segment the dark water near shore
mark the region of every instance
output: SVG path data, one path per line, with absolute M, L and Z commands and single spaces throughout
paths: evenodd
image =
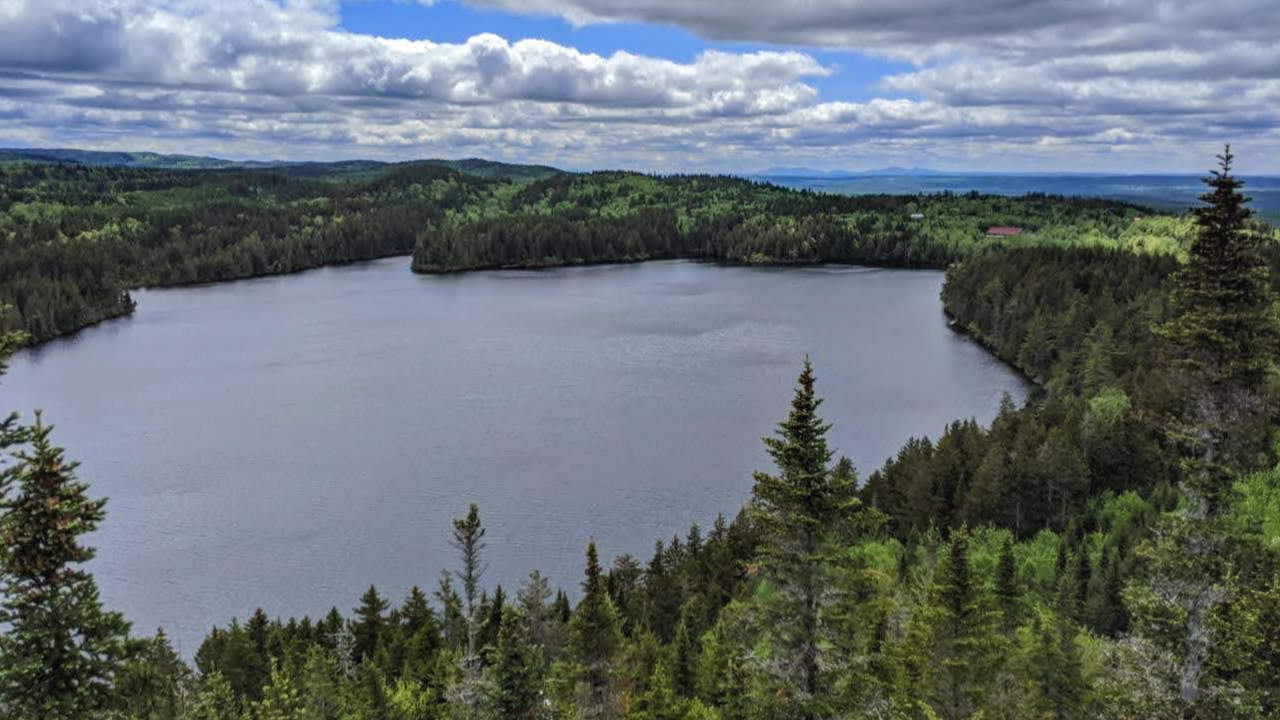
M 321 614 L 334 605 L 347 612 L 371 582 L 398 603 L 412 583 L 433 589 L 441 569 L 451 564 L 448 523 L 475 500 L 489 529 L 487 582 L 512 586 L 536 567 L 563 587 L 577 589 L 586 539 L 594 535 L 606 560 L 624 551 L 646 557 L 655 540 L 736 511 L 749 493 L 751 470 L 769 467 L 759 439 L 785 414 L 795 376 L 806 352 L 815 362 L 834 445 L 867 475 L 911 435 L 935 435 L 954 417 L 991 419 L 1005 391 L 1020 399 L 1027 388 L 1013 372 L 946 326 L 938 297 L 942 273 L 841 267 L 762 269 L 668 262 L 530 272 L 485 272 L 443 277 L 414 276 L 400 258 L 220 285 L 137 292 L 137 314 L 18 355 L 0 387 L 0 407 L 44 411 L 95 494 L 110 497 L 107 522 L 92 538 L 100 553 L 92 565 L 108 605 L 124 611 L 140 632 L 163 626 L 188 657 L 209 628 L 261 606 L 271 615 Z

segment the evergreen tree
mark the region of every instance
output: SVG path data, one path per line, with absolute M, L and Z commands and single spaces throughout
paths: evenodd
M 481 556 L 485 545 L 483 539 L 486 532 L 480 521 L 477 504 L 471 503 L 467 516 L 453 520 L 454 527 L 452 545 L 459 554 L 461 569 L 454 572 L 463 585 L 462 598 L 465 618 L 467 625 L 467 642 L 466 651 L 468 656 L 473 656 L 477 653 L 476 636 L 479 628 L 478 607 L 479 584 L 486 568 Z
M 616 706 L 611 695 L 611 671 L 614 658 L 622 643 L 619 616 L 607 591 L 595 544 L 592 540 L 588 545 L 583 594 L 570 622 L 570 649 L 577 664 L 583 693 L 579 708 L 585 718 L 608 718 L 616 715 Z
M 495 718 L 517 720 L 538 717 L 542 701 L 542 684 L 545 666 L 540 652 L 530 641 L 525 622 L 518 611 L 508 607 L 503 613 L 500 628 L 491 666 L 491 704 Z
M 1013 548 L 1012 538 L 1008 536 L 1002 546 L 997 566 L 996 583 L 996 594 L 1002 615 L 1002 625 L 1007 633 L 1019 624 L 1019 608 L 1021 592 L 1019 586 Z
M 1051 622 L 1043 624 L 1037 621 L 1035 644 L 1028 664 L 1037 693 L 1037 717 L 1055 720 L 1064 720 L 1087 717 L 1084 700 L 1086 687 L 1082 672 L 1081 661 L 1074 639 L 1075 634 L 1068 624 L 1055 617 Z
M 76 463 L 65 461 L 62 450 L 50 444 L 50 429 L 37 416 L 30 438 L 30 449 L 17 454 L 17 494 L 5 499 L 0 527 L 0 628 L 0 694 L 7 714 L 16 718 L 47 718 L 54 720 L 90 717 L 106 709 L 113 701 L 113 686 L 127 653 L 128 625 L 120 614 L 103 610 L 94 578 L 83 567 L 95 554 L 79 537 L 95 530 L 104 517 L 105 500 L 92 500 L 87 497 L 88 486 L 75 478 Z
M 301 670 L 300 681 L 308 714 L 304 717 L 308 720 L 337 720 L 341 702 L 340 689 L 342 676 L 336 654 L 319 645 L 312 645 L 306 651 Z
M 370 586 L 361 597 L 361 605 L 354 610 L 356 618 L 352 625 L 355 642 L 354 652 L 357 660 L 361 662 L 367 662 L 372 660 L 378 648 L 380 639 L 384 633 L 385 619 L 384 614 L 389 606 L 389 602 L 381 598 L 374 586 Z
M 170 645 L 164 632 L 161 628 L 154 637 L 136 641 L 133 652 L 116 678 L 116 690 L 122 702 L 122 711 L 133 720 L 176 720 L 183 713 L 193 681 L 190 670 Z
M 697 612 L 698 604 L 692 600 L 682 608 L 680 621 L 677 625 L 673 642 L 673 660 L 670 669 L 674 692 L 681 697 L 692 698 L 695 692 L 697 660 L 698 650 L 694 633 L 689 626 Z
M 642 692 L 638 694 L 627 713 L 628 719 L 643 720 L 685 720 L 685 701 L 677 694 L 671 671 L 660 656 L 651 670 Z
M 218 672 L 204 677 L 182 720 L 239 720 L 243 717 L 239 712 L 231 686 Z
M 411 587 L 410 592 L 399 610 L 399 619 L 407 635 L 412 635 L 425 629 L 438 633 L 438 623 L 435 613 L 432 609 L 426 596 L 417 585 Z
M 482 653 L 495 646 L 497 642 L 506 605 L 506 596 L 500 584 L 495 587 L 493 598 L 489 599 L 483 613 L 483 622 L 478 643 Z
M 644 626 L 664 643 L 671 639 L 679 614 L 682 592 L 679 586 L 679 579 L 670 563 L 670 554 L 662 540 L 658 540 L 655 544 L 654 553 L 644 572 Z
M 1187 509 L 1162 532 L 1153 581 L 1158 596 L 1172 597 L 1186 617 L 1179 694 L 1184 703 L 1195 703 L 1201 696 L 1200 678 L 1215 638 L 1209 620 L 1214 609 L 1227 598 L 1226 530 L 1222 525 L 1223 511 L 1235 478 L 1266 463 L 1276 402 L 1268 387 L 1280 346 L 1280 328 L 1276 326 L 1267 265 L 1261 254 L 1262 238 L 1246 226 L 1250 213 L 1240 189 L 1244 183 L 1232 174 L 1233 156 L 1228 145 L 1219 159 L 1220 165 L 1205 182 L 1211 190 L 1200 198 L 1206 205 L 1196 210 L 1197 231 L 1186 265 L 1176 273 L 1172 297 L 1174 318 L 1160 328 L 1182 400 L 1168 425 L 1170 439 L 1182 450 L 1182 491 Z
M 445 646 L 451 650 L 465 649 L 467 641 L 467 624 L 463 609 L 462 601 L 453 586 L 452 575 L 448 570 L 444 570 L 441 574 L 438 587 L 434 594 L 437 602 L 441 606 L 442 634 Z
M 262 699 L 253 705 L 252 716 L 257 720 L 295 720 L 301 717 L 307 705 L 301 691 L 292 676 L 280 668 L 274 658 L 271 663 L 268 684 L 263 688 Z
M 461 661 L 461 676 L 450 694 L 451 703 L 462 718 L 474 718 L 480 712 L 484 697 L 482 666 L 478 642 L 480 638 L 481 623 L 479 599 L 479 584 L 486 568 L 482 558 L 485 531 L 479 517 L 478 506 L 471 502 L 467 516 L 454 519 L 452 544 L 459 556 L 461 568 L 454 573 L 462 584 L 463 617 L 466 629 L 466 642 Z
M 555 609 L 549 601 L 552 597 L 552 591 L 546 578 L 535 570 L 530 573 L 529 577 L 517 594 L 517 604 L 519 615 L 526 626 L 527 635 L 534 646 L 542 651 L 548 660 L 558 659 L 563 650 L 564 640 L 564 622 L 557 617 Z
M 937 571 L 932 591 L 932 607 L 928 609 L 932 679 L 928 689 L 930 698 L 939 716 L 945 720 L 957 720 L 968 717 L 981 706 L 984 690 L 997 664 L 998 658 L 993 613 L 987 608 L 973 573 L 969 558 L 967 529 L 962 528 L 952 532 L 947 554 Z
M 816 414 L 822 401 L 815 395 L 813 367 L 806 357 L 788 417 L 779 424 L 777 435 L 763 440 L 778 469 L 778 475 L 756 472 L 751 514 L 764 539 L 759 556 L 763 579 L 774 586 L 775 592 L 763 607 L 764 625 L 774 649 L 768 672 L 792 694 L 794 718 L 817 718 L 816 698 L 820 690 L 820 616 L 822 608 L 827 544 L 842 524 L 846 524 L 857 504 L 855 478 L 846 462 L 831 468 L 832 454 L 825 440 L 830 426 Z
M 557 590 L 555 599 L 552 606 L 552 616 L 562 625 L 568 625 L 571 619 L 572 611 L 567 594 L 562 590 Z

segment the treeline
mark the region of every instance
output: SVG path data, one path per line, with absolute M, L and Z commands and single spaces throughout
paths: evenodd
M 843 196 L 791 190 L 729 177 L 693 176 L 658 177 L 618 171 L 577 175 L 546 168 L 474 161 L 385 165 L 355 162 L 244 169 L 198 170 L 35 163 L 0 164 L 0 301 L 13 306 L 5 327 L 25 331 L 38 342 L 132 310 L 129 287 L 229 280 L 412 252 L 414 270 L 429 272 L 678 258 L 773 264 L 841 262 L 938 268 L 992 246 L 1037 244 L 1096 245 L 1176 252 L 1185 241 L 1184 223 L 1130 205 L 1104 200 L 1028 195 L 1020 198 L 946 193 L 922 196 Z M 1019 225 L 1024 234 L 1012 239 L 989 239 L 984 233 L 992 225 Z
M 433 165 L 399 165 L 370 181 L 358 183 L 287 175 L 279 172 L 210 171 L 196 172 L 42 164 L 0 166 L 0 301 L 12 306 L 6 327 L 26 331 L 33 340 L 44 340 L 132 310 L 128 287 L 216 281 L 289 272 L 325 265 L 409 253 L 421 228 L 439 221 L 447 211 L 476 203 L 507 181 L 484 179 Z
M 446 222 L 427 228 L 418 236 L 413 268 L 421 273 L 504 267 L 535 267 L 666 258 L 694 258 L 728 262 L 774 264 L 840 262 L 936 268 L 1001 242 L 985 236 L 993 225 L 1015 225 L 1025 230 L 1013 243 L 1123 242 L 1136 232 L 1133 218 L 1146 211 L 1129 205 L 1103 200 L 1031 195 L 1018 198 L 950 193 L 915 196 L 842 196 L 790 190 L 728 177 L 688 176 L 656 177 L 627 173 L 608 172 L 585 175 L 561 175 L 525 185 L 504 203 L 489 206 L 487 215 L 451 214 Z
M 947 528 L 995 523 L 1024 538 L 1044 528 L 1067 531 L 1072 520 L 1086 521 L 1089 502 L 1107 492 L 1169 493 L 1178 470 L 1152 417 L 1167 411 L 1174 400 L 1154 328 L 1169 316 L 1166 282 L 1179 264 L 1172 255 L 1134 253 L 1096 248 L 1027 247 L 987 253 L 951 266 L 942 293 L 945 310 L 956 325 L 1035 380 L 1044 389 L 1042 398 L 1020 409 L 1007 400 L 988 429 L 968 420 L 952 423 L 937 440 L 913 437 L 883 468 L 869 476 L 861 497 L 887 514 L 893 529 L 907 537 L 932 527 Z

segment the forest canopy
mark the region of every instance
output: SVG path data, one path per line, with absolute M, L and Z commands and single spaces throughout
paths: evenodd
M 243 168 L 186 169 L 194 160 L 172 168 L 134 167 L 128 157 L 113 165 L 66 164 L 59 155 L 42 162 L 0 162 L 0 301 L 13 306 L 5 325 L 39 342 L 133 310 L 130 288 L 206 282 L 292 272 L 317 266 L 413 253 L 412 268 L 424 272 L 683 258 L 770 264 L 838 262 L 937 268 L 995 246 L 1059 245 L 1124 248 L 1149 252 L 1181 252 L 1192 237 L 1190 220 L 1112 201 L 1039 195 L 1016 197 L 948 193 L 914 196 L 842 196 L 787 189 L 725 176 L 655 176 L 621 172 L 569 174 L 538 166 L 519 166 L 476 160 L 384 164 L 355 162 Z M 987 237 L 991 226 L 1018 226 L 1022 234 L 1004 238 Z

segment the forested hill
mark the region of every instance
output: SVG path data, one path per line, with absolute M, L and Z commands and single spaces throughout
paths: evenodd
M 841 196 L 791 190 L 735 178 L 711 176 L 653 176 L 618 171 L 556 176 L 526 185 L 482 208 L 446 213 L 445 220 L 424 229 L 415 248 L 414 270 L 429 272 L 506 267 L 536 267 L 663 258 L 697 258 L 732 262 L 776 264 L 846 262 L 935 268 L 1003 242 L 986 237 L 988 227 L 1002 225 L 1021 227 L 1023 233 L 1007 243 L 1097 245 L 1175 249 L 1184 239 L 1187 225 L 1136 206 L 1104 200 L 1031 195 L 1016 198 L 973 194 Z
M 564 172 L 550 166 L 515 164 L 472 158 L 455 160 L 435 159 L 397 163 L 368 160 L 322 161 L 305 162 L 232 160 L 214 157 L 149 152 L 97 151 L 62 148 L 0 148 L 0 163 L 55 163 L 176 170 L 255 170 L 268 169 L 291 174 L 315 176 L 345 176 L 357 171 L 373 172 L 407 164 L 422 163 L 444 166 L 469 174 L 485 177 L 518 180 L 540 179 Z
M 132 310 L 129 288 L 236 279 L 413 252 L 415 270 L 448 271 L 493 267 L 528 267 L 680 257 L 759 263 L 851 262 L 938 267 L 993 245 L 1062 244 L 1174 250 L 1186 244 L 1188 221 L 1117 202 L 1036 195 L 1020 197 L 953 195 L 847 197 L 792 190 L 726 177 L 698 176 L 659 177 L 621 172 L 570 174 L 543 167 L 465 160 L 384 165 L 360 161 L 250 169 L 193 170 L 43 162 L 0 162 L 0 302 L 13 306 L 4 327 L 24 330 L 38 342 Z M 1024 234 L 1008 240 L 986 238 L 986 228 L 995 225 L 1019 225 Z

